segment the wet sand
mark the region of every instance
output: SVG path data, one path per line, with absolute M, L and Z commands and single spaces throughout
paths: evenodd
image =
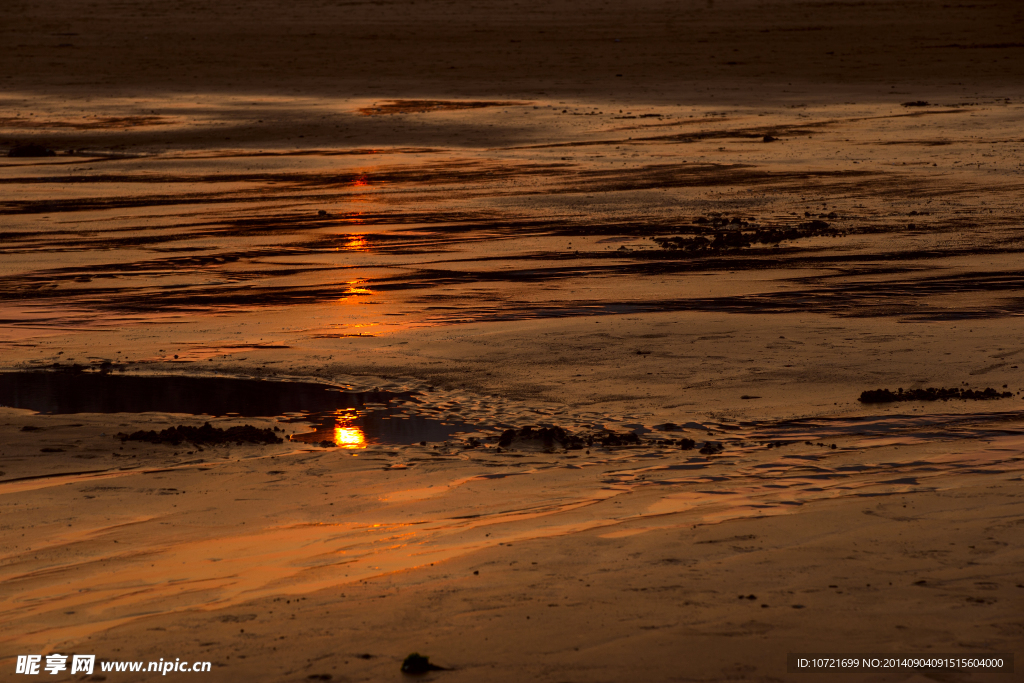
M 0 150 L 35 142 L 56 154 L 0 161 L 0 369 L 306 381 L 417 398 L 381 418 L 472 425 L 449 439 L 379 443 L 369 429 L 339 432 L 296 414 L 188 415 L 158 402 L 146 412 L 52 414 L 0 407 L 0 503 L 2 511 L 0 667 L 24 653 L 91 652 L 103 659 L 212 660 L 217 680 L 399 680 L 402 659 L 417 650 L 447 669 L 429 680 L 785 680 L 787 652 L 1020 652 L 1024 598 L 1020 530 L 1024 446 L 1021 237 L 1021 15 L 1015 4 L 631 3 L 630 10 L 568 3 L 299 6 L 251 2 L 245 17 L 225 7 L 27 5 L 3 35 Z M 118 433 L 209 423 L 222 428 L 245 424 L 307 439 L 268 445 L 121 442 Z M 1000 399 L 861 403 L 862 391 L 934 388 L 1009 391 Z M 555 425 L 591 441 L 577 449 L 499 435 L 528 425 Z M 876 681 L 924 680 L 924 673 L 896 671 L 850 675 Z M 942 680 L 1012 680 L 1014 675 L 959 672 Z M 638 432 L 639 444 L 603 438 Z

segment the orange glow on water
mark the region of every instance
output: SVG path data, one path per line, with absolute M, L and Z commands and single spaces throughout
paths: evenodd
M 344 295 L 339 300 L 339 302 L 346 303 L 357 303 L 360 296 L 373 294 L 372 290 L 359 286 L 364 281 L 360 280 L 354 280 L 347 283 L 349 286 Z
M 334 431 L 334 441 L 337 446 L 345 448 L 352 448 L 352 449 L 365 447 L 366 443 L 365 435 L 360 428 L 354 426 L 336 425 Z
M 368 247 L 368 243 L 364 237 L 360 235 L 356 235 L 351 237 L 345 245 L 345 249 L 351 251 L 366 251 Z

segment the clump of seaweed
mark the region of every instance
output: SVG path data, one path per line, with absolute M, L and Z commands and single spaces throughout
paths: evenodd
M 896 392 L 886 389 L 869 390 L 861 393 L 859 401 L 867 404 L 909 401 L 988 400 L 1012 397 L 1012 392 L 1006 391 L 1001 392 L 992 388 L 977 390 L 957 388 L 938 388 L 931 387 L 924 389 L 913 389 L 906 391 L 900 387 Z
M 664 249 L 673 250 L 681 250 L 697 254 L 709 254 L 755 246 L 759 244 L 774 245 L 782 242 L 818 236 L 838 236 L 845 233 L 831 227 L 829 223 L 819 220 L 812 220 L 791 228 L 763 227 L 743 222 L 732 222 L 721 225 L 734 228 L 722 231 L 690 237 L 679 236 L 654 238 L 655 242 Z
M 120 433 L 115 436 L 123 441 L 140 441 L 159 444 L 171 444 L 176 445 L 186 441 L 199 445 L 213 445 L 235 443 L 275 444 L 284 442 L 271 428 L 261 429 L 251 425 L 235 426 L 226 429 L 212 427 L 208 421 L 202 427 L 186 426 L 174 426 L 158 432 L 151 430 L 140 430 L 130 434 Z
M 592 444 L 592 440 L 588 443 L 587 439 L 578 435 L 574 435 L 567 432 L 562 428 L 557 426 L 536 428 L 532 426 L 525 426 L 518 430 L 514 429 L 508 429 L 503 432 L 498 441 L 498 448 L 510 448 L 514 442 L 539 442 L 545 451 L 552 451 L 556 446 L 568 450 L 577 450 Z
M 605 446 L 639 445 L 642 439 L 634 432 L 621 433 L 605 430 L 588 434 L 571 434 L 559 426 L 541 427 L 526 426 L 519 429 L 506 429 L 498 439 L 498 447 L 507 449 L 514 445 L 526 445 L 530 443 L 539 443 L 545 451 L 550 452 L 557 448 L 568 450 L 578 450 L 598 444 Z
M 507 429 L 498 437 L 486 437 L 484 441 L 497 441 L 497 452 L 518 448 L 537 449 L 550 453 L 560 450 L 570 451 L 590 448 L 596 445 L 604 447 L 628 447 L 645 445 L 656 446 L 677 446 L 683 450 L 692 450 L 698 445 L 693 439 L 683 437 L 677 439 L 667 438 L 651 435 L 645 439 L 635 432 L 616 432 L 607 428 L 591 432 L 572 433 L 559 426 L 525 426 L 517 429 L 513 428 Z M 484 442 L 474 436 L 463 442 L 466 448 L 475 448 L 484 446 Z M 663 431 L 670 425 L 662 425 Z M 716 453 L 722 449 L 716 445 Z

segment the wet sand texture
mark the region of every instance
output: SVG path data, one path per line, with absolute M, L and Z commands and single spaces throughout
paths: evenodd
M 1020 521 L 1024 447 L 1021 236 L 1024 16 L 1019 3 L 730 1 L 289 3 L 83 2 L 9 2 L 0 26 L 0 566 L 0 669 L 21 653 L 95 653 L 102 659 L 212 661 L 217 681 L 401 680 L 403 664 L 433 681 L 786 681 L 787 652 L 1016 652 L 1024 638 L 1024 579 Z M 885 671 L 848 675 L 864 681 L 925 681 L 925 672 Z M 1016 680 L 975 671 L 943 674 L 948 681 Z

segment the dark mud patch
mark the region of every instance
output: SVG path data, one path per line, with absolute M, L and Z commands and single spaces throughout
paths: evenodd
M 8 152 L 7 156 L 16 158 L 20 157 L 24 158 L 41 157 L 51 157 L 56 156 L 56 152 L 40 144 L 32 143 L 15 145 Z
M 0 406 L 30 410 L 44 414 L 103 413 L 140 413 L 149 412 L 228 417 L 254 417 L 273 418 L 292 423 L 314 424 L 313 431 L 293 436 L 293 440 L 308 443 L 355 447 L 377 444 L 410 444 L 422 441 L 442 441 L 457 433 L 474 430 L 473 425 L 430 417 L 417 411 L 420 400 L 415 392 L 357 392 L 326 384 L 217 377 L 162 376 L 135 376 L 94 372 L 27 371 L 0 374 Z M 258 435 L 227 429 L 222 436 L 205 428 L 177 427 L 159 433 L 143 432 L 127 435 L 133 440 L 145 440 L 158 443 L 207 438 L 213 443 L 242 441 L 251 443 Z
M 217 445 L 235 443 L 240 444 L 244 443 L 267 444 L 282 443 L 283 439 L 276 434 L 274 429 L 267 428 L 261 429 L 251 425 L 235 426 L 226 429 L 213 427 L 207 422 L 202 427 L 186 426 L 178 426 L 167 428 L 158 432 L 154 430 L 141 430 L 130 433 L 120 433 L 115 437 L 123 441 L 141 441 L 151 443 L 177 445 L 186 441 L 198 445 Z
M 80 121 L 58 120 L 39 120 L 22 117 L 0 117 L 0 127 L 5 128 L 34 129 L 62 129 L 85 130 L 120 130 L 130 128 L 146 126 L 165 125 L 171 123 L 171 120 L 165 117 L 152 115 L 144 116 L 114 117 L 90 117 Z
M 382 103 L 359 109 L 359 113 L 365 116 L 372 116 L 417 113 L 427 113 L 439 111 L 452 111 L 503 106 L 523 106 L 531 104 L 531 102 L 516 101 L 473 101 L 451 100 L 390 100 Z
M 930 388 L 923 389 L 913 389 L 905 391 L 901 388 L 894 392 L 887 389 L 870 390 L 862 392 L 859 398 L 860 402 L 869 404 L 911 401 L 986 400 L 992 400 L 1013 397 L 1012 392 L 988 388 L 977 390 L 958 388 Z
M 27 371 L 0 374 L 0 405 L 30 410 L 44 414 L 160 412 L 218 416 L 267 417 L 304 412 L 315 413 L 352 408 L 367 403 L 381 403 L 397 397 L 408 398 L 409 394 L 382 392 L 350 392 L 324 384 L 216 377 L 168 376 L 130 376 L 84 372 Z

